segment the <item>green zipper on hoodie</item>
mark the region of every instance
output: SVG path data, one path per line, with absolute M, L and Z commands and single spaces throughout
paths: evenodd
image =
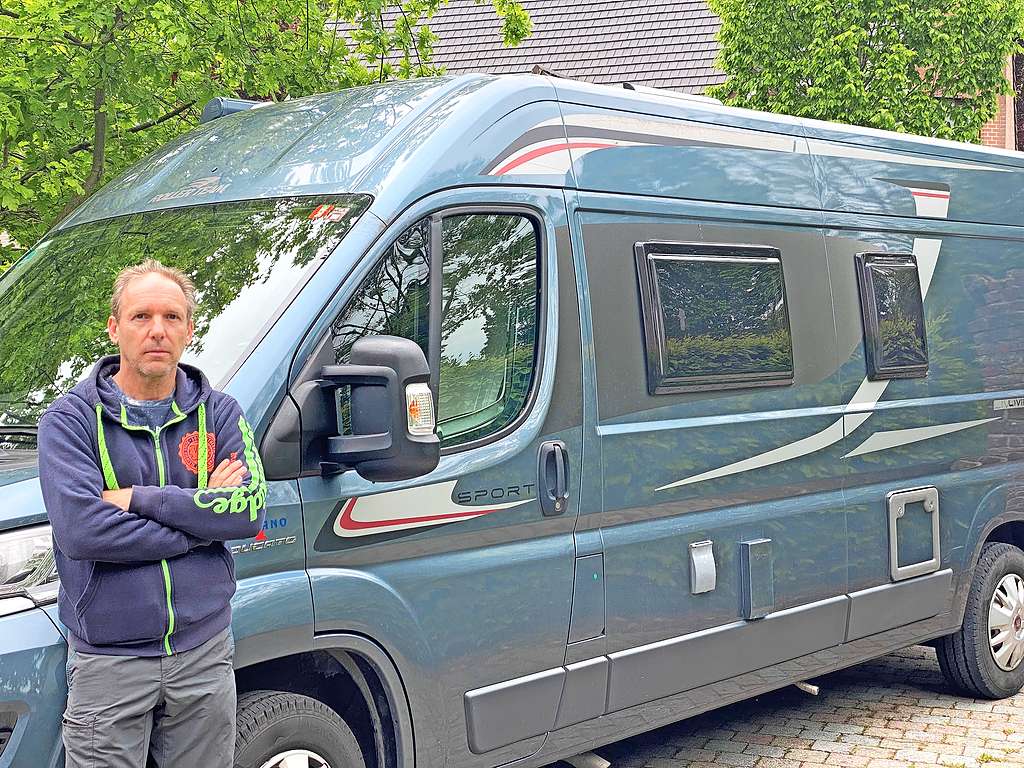
M 160 436 L 163 430 L 184 420 L 187 417 L 172 400 L 172 409 L 176 416 L 155 431 L 147 427 L 127 424 L 127 411 L 122 403 L 121 410 L 121 427 L 129 431 L 143 431 L 152 435 L 158 473 L 159 486 L 163 487 L 166 483 L 164 460 L 160 443 Z M 175 616 L 173 608 L 173 586 L 169 566 L 165 558 L 161 562 L 168 614 L 167 630 L 164 636 L 164 648 L 167 655 L 172 655 L 173 651 L 170 639 L 175 627 Z M 106 483 L 113 490 L 117 490 L 118 486 L 105 441 L 102 419 L 102 404 L 96 404 L 98 439 L 102 469 Z M 200 409 L 206 410 L 201 404 Z

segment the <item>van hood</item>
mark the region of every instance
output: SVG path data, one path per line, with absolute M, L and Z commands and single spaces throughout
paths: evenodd
M 0 531 L 46 521 L 47 517 L 42 497 L 35 464 L 21 469 L 15 469 L 7 464 L 4 455 L 0 453 Z
M 16 449 L 18 450 L 0 450 L 0 487 L 8 485 L 26 479 L 38 477 L 38 453 L 34 450 Z

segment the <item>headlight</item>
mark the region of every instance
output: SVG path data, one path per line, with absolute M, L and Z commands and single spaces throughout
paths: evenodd
M 0 616 L 30 607 L 52 602 L 56 599 L 58 587 L 56 567 L 53 554 L 51 526 L 43 525 L 0 533 Z

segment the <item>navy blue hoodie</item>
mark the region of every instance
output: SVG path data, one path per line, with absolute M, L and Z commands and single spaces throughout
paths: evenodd
M 223 541 L 255 536 L 262 527 L 267 487 L 251 429 L 234 398 L 213 390 L 199 369 L 179 364 L 171 419 L 157 431 L 128 424 L 118 391 L 109 377 L 119 370 L 118 356 L 100 359 L 89 376 L 51 406 L 40 419 L 38 436 L 41 489 L 53 532 L 55 558 L 60 578 L 59 617 L 71 632 L 74 648 L 90 653 L 143 656 L 171 655 L 200 645 L 231 624 L 230 600 L 235 590 L 234 562 Z M 224 458 L 240 458 L 248 470 L 239 488 L 207 489 L 207 477 Z M 128 511 L 101 499 L 104 489 L 133 488 Z

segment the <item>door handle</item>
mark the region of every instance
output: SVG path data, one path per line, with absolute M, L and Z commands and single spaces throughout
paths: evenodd
M 563 441 L 548 441 L 541 444 L 538 456 L 538 480 L 539 498 L 544 516 L 556 516 L 564 513 L 568 505 L 569 479 L 568 453 Z

